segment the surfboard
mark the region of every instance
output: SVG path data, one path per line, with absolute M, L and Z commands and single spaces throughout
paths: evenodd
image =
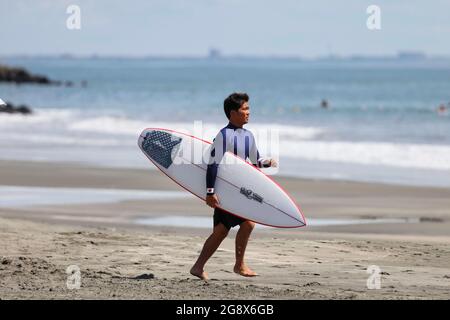
M 218 168 L 215 190 L 220 202 L 219 207 L 228 213 L 264 225 L 281 228 L 293 228 L 302 227 L 307 225 L 304 216 L 299 207 L 289 194 L 279 185 L 267 175 L 257 168 L 230 152 L 226 152 Z M 146 128 L 140 135 L 138 139 L 138 146 L 150 161 L 167 176 L 183 188 L 204 201 L 206 197 L 206 172 L 212 143 L 188 134 L 164 128 Z

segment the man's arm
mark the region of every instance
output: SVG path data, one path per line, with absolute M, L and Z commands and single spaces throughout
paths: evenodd
M 219 204 L 219 200 L 216 194 L 214 188 L 219 164 L 223 157 L 223 155 L 226 150 L 224 150 L 224 139 L 222 131 L 216 136 L 213 142 L 211 149 L 209 162 L 207 167 L 206 176 L 206 203 L 211 207 L 215 208 Z
M 217 175 L 218 167 L 218 163 L 214 160 L 212 160 L 212 162 L 208 164 L 206 174 L 206 191 L 207 195 L 211 195 L 215 193 L 215 192 L 214 188 Z M 213 148 L 212 147 L 211 156 L 214 159 L 215 157 L 215 149 Z

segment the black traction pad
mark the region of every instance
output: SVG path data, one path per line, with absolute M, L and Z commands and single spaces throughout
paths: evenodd
M 172 163 L 172 153 L 174 150 L 174 155 L 178 150 L 182 138 L 178 137 L 166 132 L 162 131 L 153 130 L 146 133 L 146 136 L 143 138 L 142 147 L 146 154 L 152 158 L 156 162 L 165 168 L 169 168 Z

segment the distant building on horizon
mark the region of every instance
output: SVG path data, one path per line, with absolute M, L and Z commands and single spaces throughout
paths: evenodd
M 219 49 L 215 48 L 211 48 L 209 51 L 208 58 L 211 59 L 217 59 L 222 57 L 222 55 Z
M 426 59 L 427 57 L 425 53 L 420 51 L 400 51 L 397 53 L 397 57 L 398 59 L 407 60 L 419 60 Z

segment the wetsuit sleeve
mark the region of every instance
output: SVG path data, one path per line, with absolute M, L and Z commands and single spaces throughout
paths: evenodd
M 211 148 L 210 157 L 207 167 L 206 176 L 206 191 L 207 195 L 211 195 L 215 193 L 214 187 L 217 176 L 218 166 L 223 157 L 224 152 L 224 140 L 223 133 L 219 131 L 219 133 L 214 140 L 213 144 Z
M 206 186 L 207 190 L 206 191 L 207 195 L 211 195 L 215 193 L 214 187 L 217 175 L 218 165 L 214 160 L 213 162 L 208 164 L 206 174 Z M 215 150 L 216 149 L 212 148 L 210 156 L 213 158 L 215 157 Z

